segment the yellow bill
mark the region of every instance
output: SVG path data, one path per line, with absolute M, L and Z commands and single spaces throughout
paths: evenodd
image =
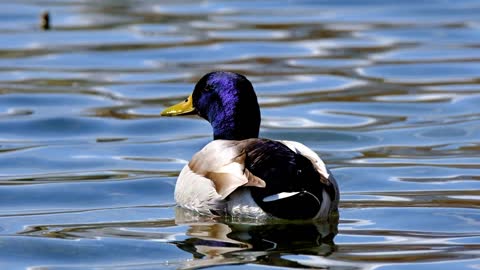
M 161 112 L 161 116 L 171 116 L 182 115 L 191 113 L 195 111 L 195 109 L 193 106 L 192 100 L 192 96 L 191 94 L 188 98 L 181 102 L 168 108 Z

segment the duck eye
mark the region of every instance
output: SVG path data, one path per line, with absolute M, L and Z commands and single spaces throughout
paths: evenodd
M 213 88 L 213 87 L 209 85 L 206 85 L 204 89 L 205 92 L 209 92 L 214 89 Z

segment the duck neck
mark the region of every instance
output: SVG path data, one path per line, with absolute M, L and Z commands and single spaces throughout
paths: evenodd
M 213 130 L 214 140 L 220 139 L 227 140 L 242 140 L 252 138 L 258 138 L 259 132 L 259 128 L 260 120 L 256 121 L 252 119 L 247 118 L 245 122 L 235 121 L 229 121 L 227 120 L 215 122 L 212 123 Z

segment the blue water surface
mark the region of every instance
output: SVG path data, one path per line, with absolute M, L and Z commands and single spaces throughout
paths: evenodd
M 254 269 L 312 268 L 317 269 L 479 269 L 480 261 L 480 2 L 474 0 L 394 1 L 369 0 L 363 1 L 263 1 L 37 0 L 0 2 L 0 177 L 0 269 Z M 261 137 L 301 141 L 322 156 L 339 183 L 341 191 L 340 221 L 292 223 L 275 221 L 263 222 L 196 217 L 175 207 L 173 195 L 176 178 L 191 156 L 212 139 L 210 124 L 197 117 L 160 118 L 159 111 L 187 97 L 202 74 L 216 69 L 244 73 L 254 84 L 262 110 Z M 39 18 L 44 10 L 50 13 L 51 30 L 41 30 Z

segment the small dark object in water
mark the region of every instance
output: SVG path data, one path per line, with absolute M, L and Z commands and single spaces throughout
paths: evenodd
M 40 27 L 44 30 L 49 30 L 50 28 L 50 16 L 48 11 L 46 11 L 41 14 Z

